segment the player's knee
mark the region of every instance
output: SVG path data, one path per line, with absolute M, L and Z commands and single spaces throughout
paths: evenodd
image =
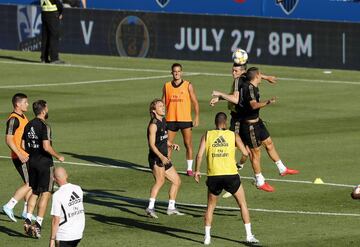
M 175 179 L 174 178 L 173 184 L 178 187 L 180 187 L 182 182 L 179 176 Z

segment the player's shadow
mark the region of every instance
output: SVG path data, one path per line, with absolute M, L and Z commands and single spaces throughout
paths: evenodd
M 5 59 L 14 61 L 25 62 L 40 62 L 37 60 L 33 60 L 22 58 L 20 58 L 12 56 L 6 56 L 0 55 L 0 59 Z
M 141 217 L 146 217 L 144 210 L 146 208 L 148 201 L 147 199 L 142 199 L 125 196 L 112 193 L 109 191 L 115 191 L 113 190 L 88 190 L 84 189 L 85 195 L 84 202 L 97 205 L 106 207 L 119 209 L 123 212 L 129 213 Z M 203 207 L 195 207 L 192 205 L 177 205 L 177 208 L 182 212 L 189 216 L 196 218 L 200 218 L 204 216 L 205 208 Z M 213 215 L 231 217 L 235 217 L 239 215 L 239 212 L 220 209 L 216 209 Z M 162 201 L 157 201 L 156 204 L 157 213 L 166 215 L 166 211 L 168 202 Z M 116 192 L 125 192 L 123 191 L 115 190 Z M 139 213 L 139 208 L 142 213 Z
M 122 160 L 109 158 L 105 157 L 95 156 L 89 155 L 77 154 L 69 152 L 62 152 L 62 154 L 68 155 L 74 158 L 83 160 L 92 163 L 99 165 L 108 166 L 121 167 L 130 169 L 134 169 L 140 171 L 147 172 L 151 172 L 151 170 L 143 166 L 137 164 Z
M 29 237 L 20 232 L 13 230 L 2 225 L 0 225 L 0 232 L 9 235 L 7 236 L 16 237 L 28 238 Z
M 203 232 L 197 232 L 179 228 L 171 227 L 167 225 L 165 226 L 159 223 L 152 221 L 148 221 L 136 219 L 127 218 L 118 216 L 119 217 L 113 217 L 92 213 L 86 214 L 98 222 L 116 226 L 123 226 L 127 228 L 136 228 L 157 233 L 164 234 L 176 238 L 202 244 Z M 221 237 L 216 235 L 212 235 L 212 239 L 219 239 L 232 242 L 238 244 L 243 242 L 225 237 Z M 190 236 L 194 234 L 196 239 L 185 236 Z

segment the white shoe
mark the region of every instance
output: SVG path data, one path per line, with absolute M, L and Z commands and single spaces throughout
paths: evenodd
M 17 221 L 14 215 L 13 210 L 13 209 L 8 208 L 5 204 L 3 207 L 3 211 L 13 222 L 17 222 Z
M 259 240 L 256 239 L 254 235 L 250 235 L 252 236 L 248 236 L 246 239 L 246 242 L 249 243 L 259 243 Z
M 167 215 L 177 215 L 182 216 L 186 214 L 179 212 L 176 208 L 174 209 L 167 209 Z
M 223 198 L 228 198 L 232 196 L 232 194 L 228 192 L 225 192 L 222 197 Z
M 204 245 L 210 245 L 211 241 L 211 236 L 205 236 L 204 243 Z
M 155 209 L 146 208 L 145 213 L 146 211 L 147 216 L 153 218 L 157 219 L 158 217 L 155 212 Z

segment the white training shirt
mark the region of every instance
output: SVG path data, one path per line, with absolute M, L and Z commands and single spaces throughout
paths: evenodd
M 59 229 L 56 235 L 56 240 L 65 241 L 71 241 L 83 238 L 82 237 L 85 225 L 85 216 L 83 204 L 83 192 L 80 186 L 75 185 L 68 183 L 63 185 L 53 194 L 52 201 L 51 215 L 60 217 Z

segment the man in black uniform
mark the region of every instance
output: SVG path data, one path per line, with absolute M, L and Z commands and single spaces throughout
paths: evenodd
M 36 117 L 27 124 L 24 130 L 23 139 L 23 145 L 26 151 L 29 155 L 29 184 L 33 192 L 29 200 L 28 205 L 27 217 L 24 223 L 24 228 L 26 233 L 37 238 L 41 238 L 41 227 L 46 210 L 47 204 L 53 188 L 53 156 L 63 163 L 64 157 L 60 155 L 52 148 L 51 135 L 51 129 L 45 122 L 48 117 L 48 108 L 45 100 L 39 100 L 33 103 L 33 110 Z M 39 196 L 41 197 L 38 203 L 38 215 L 34 224 L 31 225 L 32 214 Z
M 167 212 L 168 215 L 185 215 L 177 210 L 175 206 L 175 201 L 179 188 L 181 184 L 181 180 L 175 168 L 168 157 L 168 148 L 172 148 L 174 150 L 179 150 L 179 146 L 177 144 L 173 144 L 168 141 L 168 137 L 165 117 L 165 106 L 161 99 L 156 99 L 151 102 L 149 109 L 151 119 L 147 130 L 147 134 L 149 149 L 149 156 L 148 154 L 149 165 L 152 170 L 152 172 L 156 183 L 151 187 L 149 203 L 146 209 L 146 213 L 149 217 L 158 218 L 155 212 L 155 201 L 158 193 L 167 178 L 172 183 L 169 191 L 169 202 Z
M 51 63 L 58 64 L 65 63 L 59 59 L 59 49 L 60 27 L 60 21 L 62 18 L 62 14 L 63 8 L 62 4 L 60 0 L 42 0 L 40 1 L 42 12 L 42 32 L 41 55 L 41 63 Z
M 260 158 L 261 154 L 260 151 L 261 145 L 264 145 L 268 153 L 270 158 L 274 161 L 277 166 L 281 176 L 297 174 L 298 171 L 286 167 L 282 162 L 276 150 L 269 133 L 266 128 L 263 122 L 259 117 L 259 109 L 269 105 L 275 103 L 275 97 L 262 102 L 260 100 L 259 85 L 261 81 L 261 74 L 258 68 L 252 67 L 247 70 L 246 75 L 248 81 L 241 86 L 242 96 L 238 103 L 243 109 L 243 117 L 240 128 L 240 135 L 245 145 L 249 147 L 252 155 L 250 156 L 255 176 L 257 188 L 269 192 L 275 191 L 273 190 L 275 189 L 265 182 L 265 179 L 261 173 Z

